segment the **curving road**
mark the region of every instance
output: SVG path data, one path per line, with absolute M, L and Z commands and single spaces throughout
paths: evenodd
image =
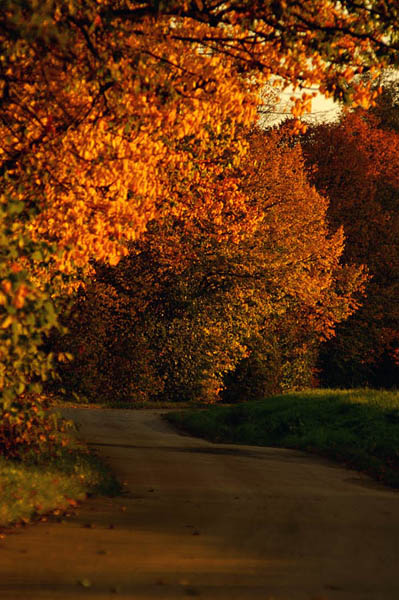
M 90 499 L 65 523 L 43 523 L 17 531 L 0 541 L 0 598 L 10 600 L 82 600 L 108 600 L 119 597 L 131 600 L 174 600 L 191 597 L 213 600 L 393 600 L 399 599 L 399 495 L 363 476 L 321 459 L 291 450 L 214 444 L 174 432 L 160 417 L 160 411 L 136 411 L 89 409 L 67 409 L 66 413 L 80 424 L 81 435 L 93 445 L 126 484 L 123 497 Z

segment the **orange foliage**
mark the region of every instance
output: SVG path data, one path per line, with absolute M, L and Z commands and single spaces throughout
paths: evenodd
M 163 22 L 150 20 L 133 27 L 120 21 L 115 32 L 99 28 L 92 34 L 96 44 L 95 57 L 79 27 L 73 27 L 71 34 L 71 62 L 57 49 L 41 57 L 40 63 L 33 54 L 13 64 L 8 73 L 19 85 L 11 88 L 11 100 L 6 104 L 0 129 L 2 140 L 0 159 L 18 156 L 18 161 L 11 167 L 6 192 L 13 191 L 16 177 L 21 190 L 18 197 L 26 203 L 40 201 L 40 212 L 30 227 L 35 235 L 53 241 L 66 250 L 59 266 L 65 268 L 86 266 L 91 256 L 115 264 L 126 251 L 126 242 L 134 240 L 143 232 L 148 221 L 168 212 L 182 218 L 214 220 L 217 232 L 228 231 L 233 236 L 240 227 L 234 223 L 234 216 L 241 213 L 242 197 L 229 174 L 229 166 L 222 156 L 229 150 L 238 161 L 246 147 L 236 128 L 253 122 L 256 115 L 256 99 L 253 86 L 238 77 L 232 59 L 201 52 L 198 45 L 172 39 Z M 175 23 L 173 30 L 183 35 L 188 25 Z M 18 122 L 19 135 L 9 125 Z M 99 78 L 100 65 L 108 73 Z
M 76 355 L 76 362 L 62 368 L 65 383 L 91 398 L 101 394 L 108 397 L 139 400 L 145 397 L 175 399 L 217 399 L 223 388 L 223 378 L 250 354 L 274 344 L 282 351 L 285 372 L 295 359 L 318 347 L 319 341 L 332 335 L 336 323 L 345 319 L 356 307 L 355 293 L 361 288 L 364 278 L 361 268 L 340 267 L 340 259 L 343 248 L 342 230 L 330 235 L 325 219 L 328 202 L 309 185 L 299 145 L 293 148 L 278 134 L 255 131 L 246 138 L 250 149 L 245 163 L 234 174 L 248 209 L 241 220 L 242 234 L 236 241 L 219 239 L 214 235 L 214 223 L 205 219 L 191 221 L 189 231 L 185 222 L 171 215 L 160 224 L 153 220 L 141 240 L 131 246 L 131 254 L 114 267 L 97 264 L 95 277 L 76 306 L 70 336 L 63 340 Z M 269 380 L 275 376 L 280 387 L 285 376 L 287 386 L 293 385 L 294 375 L 290 378 L 272 367 L 267 373 Z M 309 378 L 310 365 L 305 365 L 303 377 Z M 252 217 L 257 214 L 256 228 Z
M 391 27 L 389 10 L 383 19 L 361 3 L 339 4 L 324 0 L 297 2 L 195 2 L 72 1 L 68 3 L 47 0 L 39 4 L 32 1 L 22 7 L 7 1 L 1 20 L 0 37 L 7 50 L 1 69 L 0 161 L 9 174 L 4 193 L 15 193 L 28 206 L 38 206 L 39 214 L 30 227 L 34 235 L 57 243 L 64 252 L 57 260 L 58 267 L 68 270 L 86 266 L 91 257 L 114 264 L 127 252 L 126 244 L 142 234 L 149 220 L 162 218 L 166 211 L 186 220 L 212 219 L 216 235 L 240 235 L 239 221 L 243 200 L 224 157 L 228 150 L 236 165 L 247 148 L 238 128 L 255 122 L 259 88 L 271 78 L 282 88 L 290 83 L 306 87 L 319 85 L 322 91 L 364 105 L 371 101 L 375 93 L 370 85 L 354 80 L 366 61 L 377 71 L 396 57 L 390 46 Z M 305 92 L 292 108 L 296 118 L 309 108 L 312 94 Z
M 359 306 L 353 292 L 360 290 L 365 279 L 361 268 L 342 268 L 340 260 L 344 249 L 344 237 L 342 227 L 331 232 L 326 217 L 328 206 L 328 199 L 322 196 L 310 185 L 307 171 L 300 146 L 277 132 L 268 135 L 256 131 L 251 138 L 250 162 L 246 179 L 246 191 L 261 206 L 263 214 L 256 236 L 260 247 L 264 244 L 264 266 L 269 269 L 269 278 L 280 291 L 281 297 L 295 300 L 309 325 L 322 339 L 333 335 L 335 323 L 345 319 Z
M 300 146 L 292 138 L 276 132 L 271 135 L 256 132 L 252 135 L 245 189 L 263 210 L 263 218 L 255 235 L 256 242 L 249 245 L 252 264 L 257 264 L 262 276 L 259 286 L 260 305 L 264 304 L 260 328 L 251 331 L 248 341 L 250 356 L 239 365 L 236 374 L 229 378 L 230 400 L 244 397 L 260 397 L 290 389 L 307 387 L 313 383 L 313 372 L 320 342 L 329 338 L 335 333 L 336 326 L 356 310 L 365 279 L 363 268 L 354 266 L 342 266 L 341 259 L 344 246 L 342 228 L 331 232 L 326 219 L 328 200 L 322 196 L 310 185 Z

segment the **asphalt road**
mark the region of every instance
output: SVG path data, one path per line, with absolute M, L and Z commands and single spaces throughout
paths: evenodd
M 143 411 L 68 409 L 68 415 L 80 423 L 80 435 L 93 445 L 126 485 L 122 497 L 89 499 L 65 523 L 47 522 L 16 530 L 0 542 L 0 598 L 10 600 L 110 600 L 118 597 L 131 600 L 174 600 L 190 597 L 215 600 L 399 600 L 399 494 L 375 483 L 366 477 L 319 458 L 291 450 L 215 444 L 176 433 L 160 419 L 159 411 Z

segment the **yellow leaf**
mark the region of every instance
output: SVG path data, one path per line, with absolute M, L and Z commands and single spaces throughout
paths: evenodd
M 7 328 L 13 323 L 14 319 L 14 317 L 10 315 L 9 314 L 3 322 L 1 326 L 2 329 L 6 329 Z

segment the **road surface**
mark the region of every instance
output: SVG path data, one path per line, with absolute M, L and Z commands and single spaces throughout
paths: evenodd
M 80 435 L 93 445 L 126 485 L 122 497 L 88 499 L 66 523 L 41 523 L 17 530 L 0 541 L 0 598 L 10 600 L 111 600 L 118 597 L 131 600 L 175 600 L 191 597 L 209 600 L 393 600 L 399 599 L 399 495 L 364 476 L 319 458 L 290 450 L 217 444 L 178 434 L 160 419 L 160 411 L 137 411 L 90 409 L 67 409 L 67 415 L 80 423 Z

